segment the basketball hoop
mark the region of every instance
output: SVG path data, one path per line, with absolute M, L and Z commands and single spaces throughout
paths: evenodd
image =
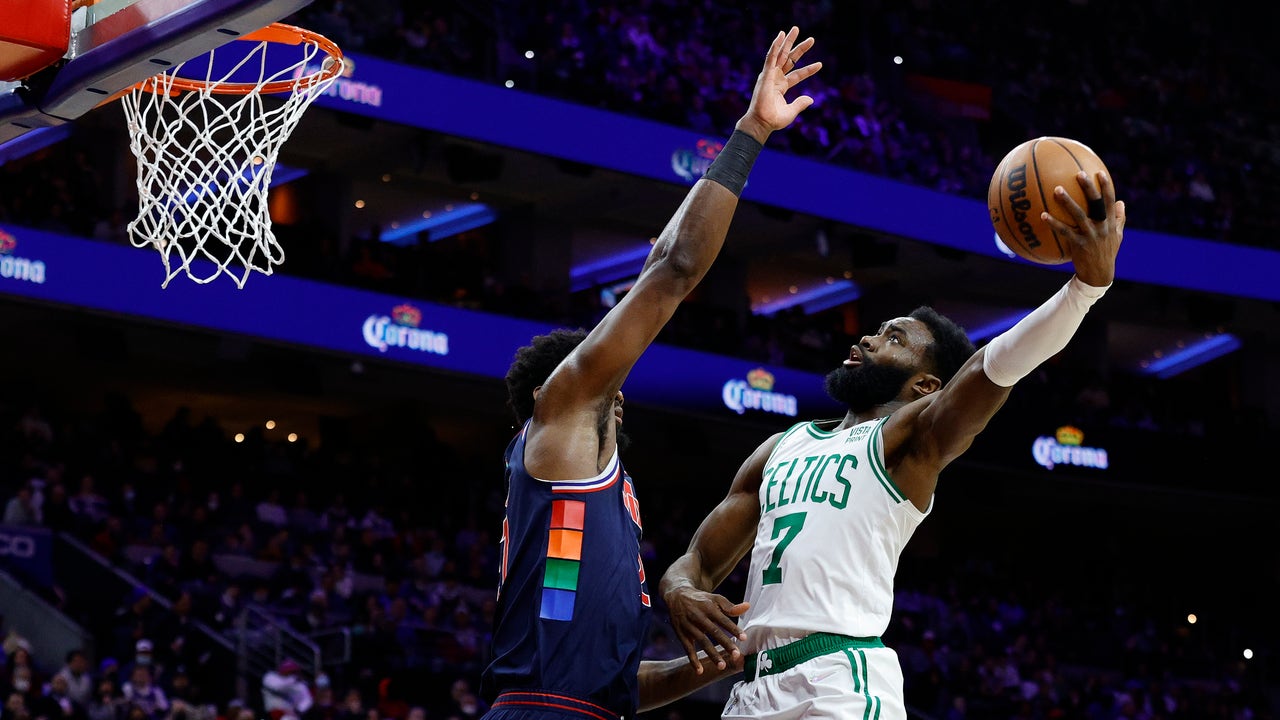
M 272 231 L 267 196 L 279 152 L 310 104 L 332 84 L 346 66 L 339 46 L 317 33 L 282 23 L 276 23 L 135 85 L 121 97 L 131 138 L 130 148 L 138 162 L 139 214 L 127 227 L 132 245 L 158 249 L 167 273 L 162 288 L 181 272 L 202 285 L 225 273 L 242 289 L 252 270 L 270 276 L 285 256 Z M 281 96 L 281 102 L 264 102 L 264 96 Z

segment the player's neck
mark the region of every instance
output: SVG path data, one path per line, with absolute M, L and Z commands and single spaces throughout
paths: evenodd
M 891 402 L 876 406 L 868 410 L 860 412 L 848 411 L 845 417 L 836 430 L 848 429 L 860 424 L 888 416 L 906 403 L 896 400 Z

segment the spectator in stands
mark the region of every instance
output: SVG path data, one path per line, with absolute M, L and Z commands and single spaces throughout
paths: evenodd
M 89 671 L 89 662 L 85 650 L 77 649 L 68 652 L 65 657 L 65 662 L 55 675 L 60 676 L 66 681 L 67 688 L 66 693 L 68 697 L 83 708 L 87 708 L 94 697 L 94 679 Z
M 319 522 L 321 528 L 332 532 L 339 527 L 345 527 L 350 528 L 355 526 L 355 519 L 347 503 L 346 494 L 338 492 L 333 497 L 330 503 L 320 515 Z
M 118 692 L 123 679 L 121 675 L 119 661 L 115 658 L 109 656 L 100 661 L 96 675 L 98 679 L 98 692 L 101 692 L 103 681 L 109 681 L 113 683 L 113 689 Z
M 178 665 L 174 669 L 165 691 L 172 705 L 170 720 L 213 720 L 216 716 L 216 707 L 212 704 L 205 701 L 200 687 L 194 684 L 185 666 Z
M 30 665 L 20 664 L 14 666 L 4 674 L 4 684 L 0 688 L 11 697 L 15 695 L 20 696 L 25 707 L 31 708 L 40 695 L 40 686 L 35 677 L 34 669 Z
M 295 491 L 293 504 L 288 510 L 288 526 L 301 534 L 303 538 L 309 538 L 320 528 L 320 517 L 311 506 L 308 493 L 304 490 Z
M 335 695 L 331 680 L 327 674 L 321 673 L 315 677 L 313 692 L 313 701 L 311 707 L 301 715 L 301 720 L 335 720 L 339 717 L 340 709 L 335 700 Z
M 244 608 L 242 596 L 242 582 L 237 578 L 227 578 L 222 588 L 214 607 L 210 612 L 208 622 L 214 629 L 225 631 L 230 629 Z
M 298 719 L 308 711 L 313 705 L 312 691 L 301 676 L 301 667 L 294 659 L 286 658 L 279 666 L 266 672 L 261 680 L 263 705 L 264 709 L 270 716 L 272 720 L 281 720 L 285 718 Z
M 355 687 L 351 687 L 347 689 L 340 707 L 338 717 L 344 720 L 365 720 L 367 713 L 364 699 L 359 689 Z
M 81 476 L 78 490 L 68 501 L 71 511 L 75 514 L 83 528 L 93 528 L 99 526 L 111 514 L 107 499 L 98 493 L 95 486 L 96 481 L 94 475 L 89 472 Z
M 149 686 L 160 682 L 163 668 L 155 662 L 154 642 L 149 637 L 141 637 L 134 642 L 133 660 L 121 667 L 121 677 L 125 679 L 121 686 L 122 692 L 127 689 L 129 682 L 133 681 L 136 669 L 141 667 L 147 670 L 145 678 Z M 154 622 L 149 624 L 147 635 L 154 634 Z
M 110 677 L 103 677 L 98 681 L 90 699 L 85 705 L 85 713 L 87 720 L 118 720 L 120 716 L 122 707 L 122 698 L 118 692 L 115 680 Z
M 73 531 L 77 523 L 77 519 L 69 505 L 66 487 L 60 479 L 49 484 L 47 497 L 41 507 L 43 525 L 52 531 L 59 532 Z
M 41 526 L 41 519 L 39 510 L 35 502 L 35 492 L 33 484 L 29 481 L 21 484 L 13 497 L 8 500 L 5 507 L 2 524 L 14 526 Z
M 198 588 L 200 592 L 205 592 L 221 586 L 221 574 L 213 560 L 210 542 L 207 537 L 195 537 L 188 544 L 179 567 L 178 578 L 183 585 Z
M 149 664 L 136 664 L 122 688 L 123 701 L 126 707 L 126 720 L 138 720 L 137 713 L 140 709 L 144 720 L 163 720 L 169 711 L 170 705 L 167 695 L 161 687 L 154 682 Z
M 85 707 L 69 697 L 66 677 L 60 674 L 55 674 L 44 688 L 42 694 L 32 702 L 31 711 L 33 718 L 49 720 L 87 720 Z
M 408 703 L 395 691 L 399 687 L 389 678 L 384 678 L 379 681 L 377 687 L 378 695 L 376 709 L 380 717 L 390 720 L 406 720 L 410 707 Z
M 10 688 L 23 693 L 26 697 L 28 704 L 40 693 L 42 682 L 40 674 L 35 666 L 32 658 L 30 642 L 24 638 L 11 633 L 10 637 L 15 639 L 10 645 L 5 663 L 2 681 Z
M 13 689 L 5 688 L 4 698 L 5 702 L 2 711 L 0 711 L 0 717 L 4 720 L 30 720 L 31 714 L 28 701 L 25 693 L 19 692 Z
M 450 558 L 447 552 L 447 542 L 442 535 L 434 533 L 430 537 L 430 543 L 429 548 L 422 558 L 423 562 L 423 573 L 427 579 L 432 580 L 438 579 Z
M 176 541 L 167 542 L 160 548 L 160 552 L 149 559 L 146 564 L 147 568 L 146 579 L 149 586 L 165 598 L 170 600 L 176 596 L 182 583 L 181 577 L 182 569 L 182 551 Z
M 258 522 L 271 527 L 282 528 L 288 526 L 288 513 L 280 501 L 281 495 L 280 489 L 274 487 L 269 490 L 267 495 L 256 507 L 255 512 Z
M 115 612 L 114 628 L 116 656 L 134 658 L 142 647 L 146 647 L 145 658 L 150 661 L 151 642 L 146 639 L 159 611 L 146 588 L 134 586 L 129 593 L 129 598 Z M 127 679 L 129 667 L 121 667 L 120 683 Z M 136 660 L 130 660 L 129 665 L 133 665 Z

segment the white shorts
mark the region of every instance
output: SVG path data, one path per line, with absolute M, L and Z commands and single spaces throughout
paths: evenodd
M 907 716 L 903 695 L 903 677 L 897 653 L 889 647 L 840 650 L 814 658 L 782 672 L 735 683 L 721 716 L 726 719 L 798 720 L 802 718 L 828 718 L 844 720 L 906 720 Z

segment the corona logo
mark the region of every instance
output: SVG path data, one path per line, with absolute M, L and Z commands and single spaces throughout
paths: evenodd
M 447 334 L 426 329 L 419 329 L 423 315 L 417 308 L 407 304 L 394 307 L 390 315 L 372 315 L 365 319 L 362 330 L 365 343 L 381 352 L 385 352 L 390 347 L 400 347 L 441 356 L 449 354 L 449 339 Z
M 15 236 L 0 229 L 0 279 L 39 284 L 44 284 L 46 277 L 46 267 L 44 262 L 21 257 L 15 254 L 18 243 Z
M 325 91 L 325 95 L 358 104 L 379 107 L 383 104 L 384 91 L 380 86 L 360 81 L 355 79 L 356 67 L 354 60 L 348 56 L 344 58 L 343 71 Z M 313 74 L 321 69 L 321 65 L 307 64 L 294 71 L 295 80 L 307 75 Z
M 795 396 L 774 392 L 775 378 L 773 374 L 763 368 L 756 368 L 748 373 L 746 379 L 736 378 L 728 380 L 722 387 L 722 400 L 725 406 L 741 415 L 748 410 L 755 410 L 794 417 L 798 414 L 798 401 Z
M 1072 426 L 1068 425 L 1058 428 L 1055 434 L 1056 439 L 1059 444 L 1067 446 L 1081 446 L 1084 435 L 1082 430 Z
M 756 368 L 748 373 L 747 377 L 747 381 L 750 386 L 755 389 L 765 391 L 772 391 L 775 381 L 774 375 L 763 368 Z
M 1036 463 L 1052 471 L 1057 465 L 1070 465 L 1080 467 L 1099 469 L 1106 469 L 1109 465 L 1108 452 L 1103 448 L 1086 447 L 1082 445 L 1084 434 L 1081 429 L 1068 425 L 1058 427 L 1053 437 L 1045 436 L 1038 437 L 1033 443 L 1032 453 Z
M 420 310 L 408 304 L 402 304 L 393 308 L 392 312 L 392 316 L 398 324 L 415 328 L 420 326 L 422 315 Z

